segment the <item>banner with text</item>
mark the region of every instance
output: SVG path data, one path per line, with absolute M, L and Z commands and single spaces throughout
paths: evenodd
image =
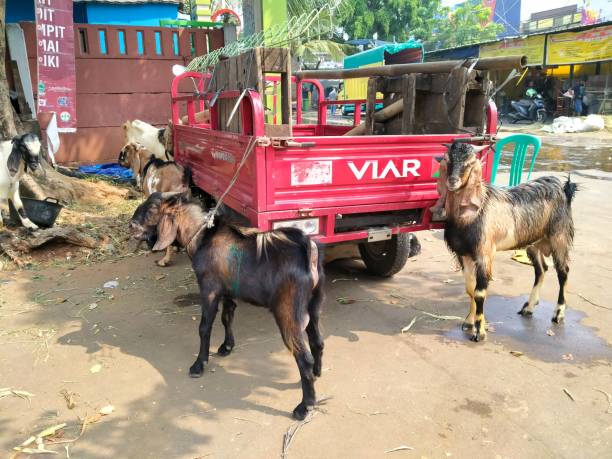
M 524 38 L 506 39 L 502 41 L 480 46 L 479 57 L 500 57 L 516 55 L 523 55 L 527 56 L 527 66 L 538 65 L 542 65 L 544 61 L 544 53 L 545 35 L 537 35 Z
M 605 26 L 579 32 L 569 32 L 549 35 L 547 39 L 547 65 L 557 65 L 576 64 L 609 60 L 612 59 L 612 26 Z
M 38 75 L 38 112 L 55 112 L 59 132 L 72 132 L 76 131 L 77 122 L 76 117 L 76 86 L 73 17 L 73 0 L 36 0 L 37 61 Z

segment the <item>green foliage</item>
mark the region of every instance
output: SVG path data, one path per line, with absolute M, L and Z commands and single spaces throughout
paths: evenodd
M 318 63 L 321 54 L 328 55 L 334 62 L 341 62 L 344 58 L 346 54 L 344 45 L 328 40 L 310 40 L 312 41 L 301 42 L 297 41 L 292 44 L 291 51 L 292 56 L 301 61 L 307 63 Z
M 390 41 L 406 41 L 412 34 L 416 38 L 424 39 L 429 38 L 435 24 L 434 13 L 441 9 L 441 0 L 347 0 L 339 16 L 341 26 L 351 38 L 371 38 L 374 33 L 378 33 L 378 39 Z
M 489 22 L 490 8 L 485 7 L 480 4 L 472 4 L 467 2 L 448 15 L 446 20 L 440 21 L 433 40 L 436 44 L 438 48 L 447 48 L 460 46 L 487 41 L 495 40 L 497 35 L 505 29 L 501 24 Z
M 449 8 L 442 6 L 441 0 L 346 0 L 338 17 L 342 28 L 352 38 L 371 38 L 376 32 L 380 40 L 403 42 L 412 36 L 423 41 L 430 48 L 443 48 L 462 45 L 494 39 L 503 30 L 503 26 L 488 21 L 490 10 L 479 3 L 466 2 L 451 13 Z

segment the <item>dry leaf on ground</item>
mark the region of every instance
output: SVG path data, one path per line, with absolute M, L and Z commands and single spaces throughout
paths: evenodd
M 90 372 L 93 374 L 99 373 L 101 371 L 102 367 L 102 365 L 98 363 L 96 364 L 95 364 L 90 368 Z
M 390 453 L 398 451 L 407 450 L 414 450 L 414 448 L 409 446 L 403 445 L 390 449 L 384 452 L 386 453 Z
M 108 415 L 112 413 L 115 409 L 113 405 L 109 404 L 100 409 L 98 412 L 99 413 L 103 415 Z

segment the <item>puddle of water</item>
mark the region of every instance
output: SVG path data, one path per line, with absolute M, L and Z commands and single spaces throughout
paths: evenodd
M 584 363 L 600 360 L 612 361 L 612 347 L 604 340 L 596 335 L 594 329 L 584 325 L 580 322 L 587 314 L 573 310 L 569 306 L 566 310 L 565 322 L 559 325 L 552 323 L 551 318 L 556 305 L 543 301 L 535 308 L 534 314 L 530 319 L 516 314 L 528 297 L 507 298 L 498 296 L 492 296 L 487 298 L 485 305 L 485 315 L 488 323 L 495 327 L 495 332 L 488 332 L 487 340 L 500 343 L 510 349 L 522 352 L 526 355 L 548 362 Z M 441 334 L 459 341 L 465 341 L 469 339 L 467 333 L 462 331 L 460 327 L 454 327 Z M 574 360 L 570 361 L 563 360 L 562 355 L 572 354 Z M 546 330 L 552 330 L 555 335 L 549 336 Z
M 600 145 L 588 146 L 590 145 L 566 145 L 562 146 L 548 145 L 543 145 L 539 153 L 534 167 L 534 171 L 552 171 L 563 172 L 584 169 L 594 169 L 612 173 L 612 147 Z M 513 148 L 504 151 L 499 171 L 509 172 L 510 168 Z M 529 155 L 526 161 L 530 161 Z

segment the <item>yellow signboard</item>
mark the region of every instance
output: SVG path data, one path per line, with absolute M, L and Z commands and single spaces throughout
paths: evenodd
M 607 26 L 603 27 L 599 27 L 579 32 L 571 32 L 549 35 L 547 38 L 547 54 L 546 59 L 547 65 L 561 65 L 592 62 L 608 60 L 612 59 L 612 26 Z
M 480 46 L 479 57 L 499 57 L 517 55 L 523 55 L 527 56 L 527 65 L 543 65 L 544 59 L 544 53 L 545 35 L 538 35 L 522 38 L 510 39 Z

